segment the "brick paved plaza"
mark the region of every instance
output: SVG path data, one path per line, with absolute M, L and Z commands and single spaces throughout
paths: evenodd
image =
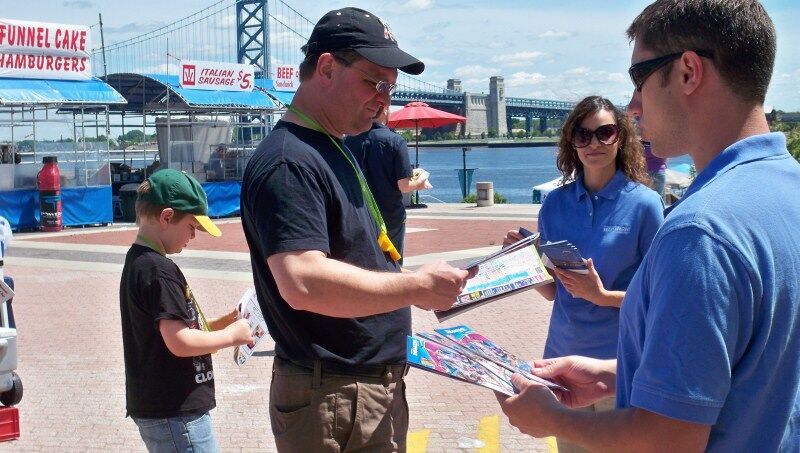
M 0 451 L 145 451 L 133 422 L 125 418 L 124 374 L 119 315 L 118 286 L 124 255 L 136 232 L 130 225 L 108 227 L 72 230 L 56 234 L 33 233 L 17 234 L 10 246 L 5 271 L 15 279 L 18 291 L 13 305 L 18 329 L 19 372 L 25 392 L 20 406 L 21 439 L 0 444 Z M 413 369 L 407 377 L 411 422 L 409 451 L 447 452 L 454 451 L 549 451 L 548 442 L 525 437 L 507 424 L 491 391 Z M 463 205 L 433 205 L 428 208 L 409 211 L 406 264 L 410 269 L 430 260 L 443 259 L 459 264 L 498 248 L 507 230 L 520 226 L 535 229 L 538 205 L 517 205 L 476 208 Z M 211 414 L 222 451 L 274 451 L 268 415 L 268 397 L 273 351 L 269 338 L 245 369 L 238 369 L 232 361 L 232 350 L 224 350 L 214 356 L 218 406 Z M 222 238 L 214 239 L 202 234 L 181 255 L 173 257 L 186 275 L 205 312 L 213 316 L 230 310 L 252 280 L 246 245 L 238 218 L 221 220 Z M 467 323 L 524 358 L 538 358 L 542 354 L 551 305 L 532 290 L 471 311 L 440 325 L 431 313 L 413 309 L 414 331 Z M 485 441 L 484 449 L 458 449 L 458 438 L 479 438 Z M 499 428 L 499 445 L 495 441 Z

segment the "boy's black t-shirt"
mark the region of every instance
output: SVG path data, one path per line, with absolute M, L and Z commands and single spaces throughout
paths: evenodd
M 281 295 L 266 260 L 273 255 L 286 252 L 310 250 L 321 251 L 333 259 L 373 271 L 399 272 L 399 266 L 383 253 L 377 243 L 378 229 L 366 205 L 354 168 L 326 135 L 294 124 L 280 121 L 260 145 L 248 163 L 242 182 L 241 211 L 242 224 L 250 251 L 256 290 L 271 335 L 276 341 L 276 355 L 284 359 L 303 360 L 321 359 L 352 365 L 396 364 L 406 362 L 406 337 L 411 333 L 410 308 L 405 308 L 381 314 L 356 318 L 337 318 L 292 308 Z
M 210 354 L 194 357 L 177 357 L 168 350 L 159 329 L 159 320 L 166 319 L 184 321 L 190 328 L 200 329 L 197 309 L 187 295 L 188 287 L 185 277 L 175 263 L 150 248 L 134 244 L 127 253 L 120 286 L 120 304 L 125 365 L 127 414 L 138 418 L 165 418 L 192 413 L 205 412 L 215 407 L 213 371 Z

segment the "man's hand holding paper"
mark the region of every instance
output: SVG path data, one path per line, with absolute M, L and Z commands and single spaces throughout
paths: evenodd
M 439 261 L 426 264 L 419 268 L 416 272 L 417 276 L 422 280 L 422 286 L 430 290 L 434 296 L 429 295 L 415 305 L 427 310 L 445 310 L 451 308 L 456 301 L 458 296 L 463 289 L 468 279 L 473 277 L 477 271 L 477 268 L 466 270 L 455 268 L 443 261 Z
M 430 189 L 433 187 L 429 180 L 430 173 L 425 170 L 421 168 L 415 168 L 412 172 L 412 176 L 411 181 L 419 190 Z

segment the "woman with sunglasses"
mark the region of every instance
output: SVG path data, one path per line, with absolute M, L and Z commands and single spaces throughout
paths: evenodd
M 539 214 L 538 226 L 542 242 L 566 240 L 575 245 L 587 261 L 588 273 L 584 274 L 554 268 L 556 283 L 537 288 L 547 299 L 554 301 L 544 358 L 579 355 L 603 359 L 616 358 L 619 309 L 626 289 L 646 253 L 655 234 L 663 220 L 663 204 L 657 193 L 647 187 L 649 180 L 640 143 L 631 120 L 608 100 L 598 96 L 591 96 L 578 103 L 567 119 L 562 129 L 557 162 L 564 184 L 550 193 L 544 201 Z M 613 409 L 613 398 L 588 408 L 592 410 Z M 518 231 L 510 231 L 504 243 L 509 244 L 522 238 Z M 573 446 L 559 440 L 559 451 L 574 451 Z

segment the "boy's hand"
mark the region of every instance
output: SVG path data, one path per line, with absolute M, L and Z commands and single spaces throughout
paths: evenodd
M 248 320 L 243 319 L 237 320 L 226 327 L 225 332 L 229 334 L 232 346 L 236 346 L 251 343 L 254 341 L 251 334 L 251 328 Z

